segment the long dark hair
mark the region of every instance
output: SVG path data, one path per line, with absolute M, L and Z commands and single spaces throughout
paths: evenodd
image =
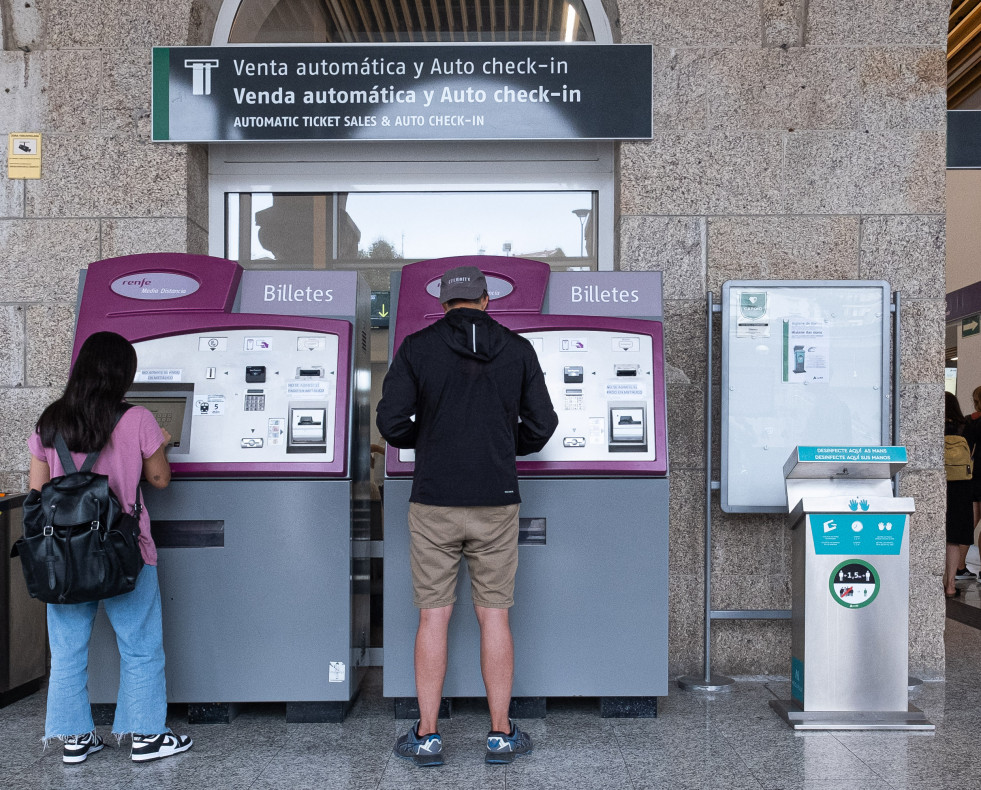
M 956 396 L 945 390 L 945 423 L 960 429 L 966 422 L 966 421 Z
M 56 433 L 61 433 L 69 449 L 75 452 L 91 452 L 102 449 L 108 441 L 115 423 L 117 409 L 134 379 L 137 368 L 137 355 L 131 343 L 120 335 L 112 332 L 98 332 L 86 339 L 79 352 L 62 396 L 47 407 L 38 420 L 36 427 L 44 446 L 53 447 Z

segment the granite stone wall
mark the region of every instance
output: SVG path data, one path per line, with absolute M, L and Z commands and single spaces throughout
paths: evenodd
M 664 271 L 671 474 L 670 543 L 670 668 L 673 675 L 701 671 L 704 499 L 705 294 L 731 279 L 886 279 L 902 296 L 902 439 L 911 452 L 901 491 L 918 501 L 911 529 L 911 673 L 924 678 L 942 677 L 944 612 L 940 581 L 943 561 L 944 483 L 941 444 L 943 374 L 945 53 L 949 2 L 877 0 L 706 0 L 696 6 L 681 0 L 604 0 L 617 41 L 654 44 L 654 138 L 620 146 L 618 160 L 618 264 L 621 269 Z M 28 460 L 24 441 L 40 410 L 63 386 L 70 353 L 78 270 L 93 259 L 149 251 L 207 252 L 207 152 L 203 147 L 150 143 L 150 46 L 209 43 L 220 0 L 0 0 L 0 149 L 5 158 L 8 131 L 43 133 L 43 178 L 35 181 L 0 181 L 0 490 L 24 490 Z M 788 608 L 790 604 L 790 544 L 782 517 L 722 514 L 714 500 L 714 608 Z M 787 675 L 790 625 L 780 622 L 721 622 L 714 625 L 714 670 L 731 675 Z
M 941 593 L 945 505 L 941 450 L 943 388 L 946 36 L 949 3 L 843 2 L 836 0 L 711 0 L 696 7 L 678 1 L 619 0 L 619 30 L 623 42 L 654 44 L 654 140 L 621 145 L 619 175 L 619 269 L 664 271 L 671 478 L 670 545 L 670 669 L 677 674 L 702 672 L 704 480 L 705 293 L 733 279 L 885 279 L 902 297 L 901 368 L 901 438 L 912 459 L 901 479 L 902 495 L 915 497 L 917 511 L 911 523 L 910 672 L 926 679 L 943 675 L 944 602 Z M 723 513 L 713 499 L 713 609 L 786 609 L 791 605 L 790 544 L 783 517 Z M 731 675 L 788 674 L 790 637 L 789 622 L 719 620 L 713 624 L 713 671 Z

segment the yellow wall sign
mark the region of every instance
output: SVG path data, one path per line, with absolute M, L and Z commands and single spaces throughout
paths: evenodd
M 8 138 L 8 179 L 39 179 L 41 175 L 41 133 L 9 133 Z

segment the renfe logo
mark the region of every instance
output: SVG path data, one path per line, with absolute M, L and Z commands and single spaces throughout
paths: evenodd
M 196 292 L 201 284 L 195 279 L 189 276 L 166 272 L 140 272 L 118 278 L 111 283 L 111 290 L 117 294 L 127 298 L 141 300 L 165 300 L 182 298 Z

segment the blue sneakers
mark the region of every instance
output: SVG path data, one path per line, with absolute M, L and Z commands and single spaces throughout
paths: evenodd
M 511 721 L 512 730 L 510 734 L 491 730 L 487 738 L 487 748 L 485 756 L 485 762 L 491 764 L 505 764 L 513 762 L 519 756 L 531 753 L 533 748 L 532 741 L 529 735 L 521 730 Z
M 406 734 L 398 738 L 393 751 L 395 755 L 401 758 L 411 760 L 415 765 L 423 767 L 442 765 L 444 761 L 441 736 L 437 733 L 429 734 L 419 738 L 417 731 L 418 721 Z

